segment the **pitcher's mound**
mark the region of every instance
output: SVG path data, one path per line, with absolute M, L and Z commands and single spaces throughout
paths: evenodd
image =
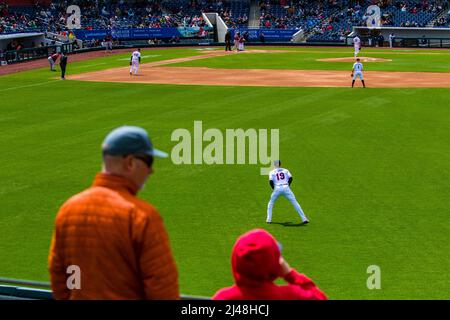
M 343 58 L 331 58 L 321 59 L 317 59 L 317 61 L 330 62 L 355 62 L 356 60 L 356 58 L 352 57 L 348 57 Z M 386 62 L 393 61 L 390 59 L 379 58 L 367 57 L 358 57 L 361 61 L 362 62 Z

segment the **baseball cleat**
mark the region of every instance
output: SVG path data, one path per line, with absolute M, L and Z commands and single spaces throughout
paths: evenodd
M 309 223 L 309 220 L 306 220 L 302 222 L 302 225 L 305 225 Z
M 270 224 L 272 222 L 270 221 L 266 221 L 266 223 Z

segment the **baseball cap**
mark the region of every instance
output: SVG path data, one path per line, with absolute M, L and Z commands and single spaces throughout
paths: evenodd
M 102 151 L 103 155 L 110 155 L 115 156 L 135 154 L 143 154 L 163 158 L 168 157 L 168 154 L 153 147 L 153 145 L 146 130 L 142 128 L 134 126 L 122 126 L 113 130 L 107 135 L 102 144 Z

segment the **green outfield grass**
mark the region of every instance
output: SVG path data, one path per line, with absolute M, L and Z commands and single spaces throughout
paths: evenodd
M 284 256 L 291 265 L 309 276 L 333 299 L 450 299 L 450 227 L 449 223 L 450 177 L 450 93 L 449 89 L 293 88 L 149 85 L 55 80 L 47 68 L 0 77 L 0 142 L 3 155 L 0 159 L 0 276 L 48 281 L 47 256 L 55 215 L 59 207 L 67 198 L 89 186 L 96 172 L 100 170 L 100 143 L 110 130 L 123 124 L 143 126 L 148 130 L 156 147 L 169 152 L 176 143 L 170 140 L 172 131 L 178 128 L 193 130 L 194 120 L 202 120 L 204 128 L 233 129 L 237 128 L 280 129 L 281 158 L 294 177 L 292 188 L 312 224 L 305 227 L 287 226 L 278 223 L 299 223 L 299 218 L 286 199 L 280 199 L 275 206 L 272 225 L 265 225 L 267 203 L 271 192 L 266 176 L 259 175 L 259 165 L 175 165 L 168 159 L 156 160 L 155 171 L 140 196 L 158 207 L 167 226 L 179 270 L 181 290 L 184 294 L 211 296 L 218 288 L 232 284 L 230 256 L 232 246 L 237 236 L 252 228 L 266 228 L 282 243 Z M 348 69 L 348 63 L 307 63 L 302 54 L 282 53 L 273 55 L 259 54 L 233 55 L 182 64 L 215 67 L 317 68 Z M 367 63 L 367 69 L 378 67 L 384 70 L 413 71 L 449 71 L 450 51 L 436 51 L 439 55 L 407 55 L 378 53 L 379 57 L 394 59 L 392 64 Z M 68 74 L 128 65 L 123 54 L 68 65 Z M 187 49 L 143 51 L 143 55 L 159 55 L 145 59 L 152 61 L 199 54 L 197 50 Z M 351 49 L 333 48 L 327 49 L 301 49 L 311 62 L 316 58 L 346 56 Z M 382 275 L 382 290 L 368 290 L 366 286 L 369 265 L 379 265 Z M 339 54 L 326 51 L 346 51 Z
M 217 57 L 204 60 L 199 60 L 180 63 L 169 65 L 174 67 L 181 66 L 203 67 L 233 69 L 283 69 L 316 70 L 352 70 L 352 63 L 344 62 L 331 62 L 317 61 L 318 59 L 339 58 L 353 57 L 353 48 L 348 48 L 284 48 L 278 53 L 245 53 L 233 54 L 223 57 Z M 371 49 L 367 49 L 363 48 L 359 55 L 365 57 L 389 59 L 393 61 L 381 62 L 364 62 L 364 69 L 367 71 L 399 71 L 422 72 L 450 72 L 450 51 L 440 50 L 396 50 L 387 48 Z M 274 48 L 268 47 L 250 47 L 249 50 L 274 50 Z

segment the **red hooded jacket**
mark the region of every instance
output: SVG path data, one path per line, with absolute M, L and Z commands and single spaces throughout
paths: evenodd
M 239 238 L 234 246 L 232 254 L 232 269 L 236 284 L 230 287 L 224 288 L 220 290 L 213 296 L 213 300 L 326 300 L 327 298 L 323 292 L 315 285 L 311 279 L 293 269 L 283 278 L 290 284 L 281 286 L 272 283 L 280 274 L 280 251 L 277 243 L 273 236 L 265 230 L 260 229 L 256 229 L 246 233 Z

